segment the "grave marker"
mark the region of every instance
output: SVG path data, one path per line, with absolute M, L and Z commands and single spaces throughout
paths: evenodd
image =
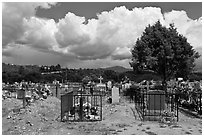
M 147 109 L 150 110 L 164 110 L 165 108 L 165 95 L 163 91 L 159 90 L 152 90 L 151 92 L 151 90 L 148 92 L 149 96 L 148 94 L 147 105 Z
M 100 80 L 100 84 L 102 84 L 102 81 L 103 79 L 101 75 L 98 79 Z
M 17 90 L 17 99 L 23 99 L 25 95 L 25 90 L 21 89 L 19 90 Z
M 108 81 L 107 85 L 108 89 L 111 89 L 112 87 L 112 82 L 110 81 Z
M 119 103 L 119 88 L 118 88 L 114 86 L 113 85 L 112 92 L 112 103 Z

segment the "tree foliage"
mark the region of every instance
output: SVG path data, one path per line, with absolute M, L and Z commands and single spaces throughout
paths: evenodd
M 168 79 L 172 77 L 179 77 L 188 78 L 188 77 L 193 70 L 194 66 L 195 66 L 194 61 L 200 56 L 187 41 L 187 40 L 183 35 L 179 34 L 173 24 L 170 24 L 169 28 L 163 27 L 159 21 L 154 24 L 154 25 L 146 27 L 146 28 L 141 37 L 137 39 L 137 40 L 134 46 L 131 51 L 132 53 L 132 59 L 130 63 L 131 67 L 133 67 L 133 70 L 137 72 L 141 72 L 143 70 L 151 70 L 155 72 L 161 76 L 164 82 Z

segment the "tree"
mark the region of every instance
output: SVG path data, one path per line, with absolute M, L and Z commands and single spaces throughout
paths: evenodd
M 115 71 L 111 70 L 105 70 L 103 74 L 103 77 L 107 80 L 111 80 L 118 81 L 118 75 Z
M 84 84 L 86 84 L 90 81 L 92 81 L 92 78 L 88 76 L 85 76 L 82 80 L 83 85 Z
M 131 51 L 132 53 L 132 59 L 130 63 L 131 67 L 133 67 L 133 70 L 137 72 L 141 72 L 143 70 L 151 70 L 155 72 L 161 76 L 163 80 L 163 85 L 166 90 L 166 80 L 172 77 L 179 77 L 188 78 L 189 74 L 192 72 L 195 65 L 194 63 L 195 59 L 199 58 L 200 55 L 194 50 L 192 46 L 188 43 L 186 38 L 177 32 L 177 31 L 173 24 L 170 24 L 169 28 L 163 27 L 159 21 L 152 26 L 149 25 L 149 26 L 145 28 L 145 30 L 140 38 L 137 39 L 136 43 L 132 49 Z

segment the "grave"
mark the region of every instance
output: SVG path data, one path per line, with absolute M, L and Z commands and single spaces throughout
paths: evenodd
M 148 95 L 147 98 L 147 110 L 164 110 L 165 108 L 165 96 L 164 91 L 158 90 L 151 90 L 146 94 Z
M 125 83 L 125 89 L 129 89 L 131 85 L 131 83 Z
M 78 94 L 71 92 L 73 93 L 68 93 L 61 96 L 61 121 L 95 121 L 102 120 L 102 95 L 92 95 L 82 94 Z
M 119 88 L 118 88 L 115 86 L 113 86 L 112 91 L 112 103 L 119 103 Z
M 107 83 L 108 90 L 112 88 L 112 83 L 113 82 L 109 81 Z
M 100 81 L 101 82 L 97 84 L 96 87 L 102 94 L 106 91 L 106 85 L 102 83 L 103 78 L 101 76 L 98 78 Z
M 17 90 L 17 99 L 23 99 L 25 96 L 25 90 L 21 89 L 19 90 Z

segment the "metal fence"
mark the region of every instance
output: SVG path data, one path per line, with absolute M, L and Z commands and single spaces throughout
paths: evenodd
M 178 95 L 176 94 L 166 94 L 158 90 L 154 90 L 154 91 L 139 93 L 133 97 L 135 103 L 135 107 L 139 114 L 143 121 L 144 120 L 160 120 L 162 116 L 169 117 L 173 117 L 177 119 L 178 122 Z
M 67 93 L 61 96 L 61 121 L 98 121 L 102 120 L 102 95 L 95 95 L 79 94 L 75 94 L 72 92 L 68 93 Z

